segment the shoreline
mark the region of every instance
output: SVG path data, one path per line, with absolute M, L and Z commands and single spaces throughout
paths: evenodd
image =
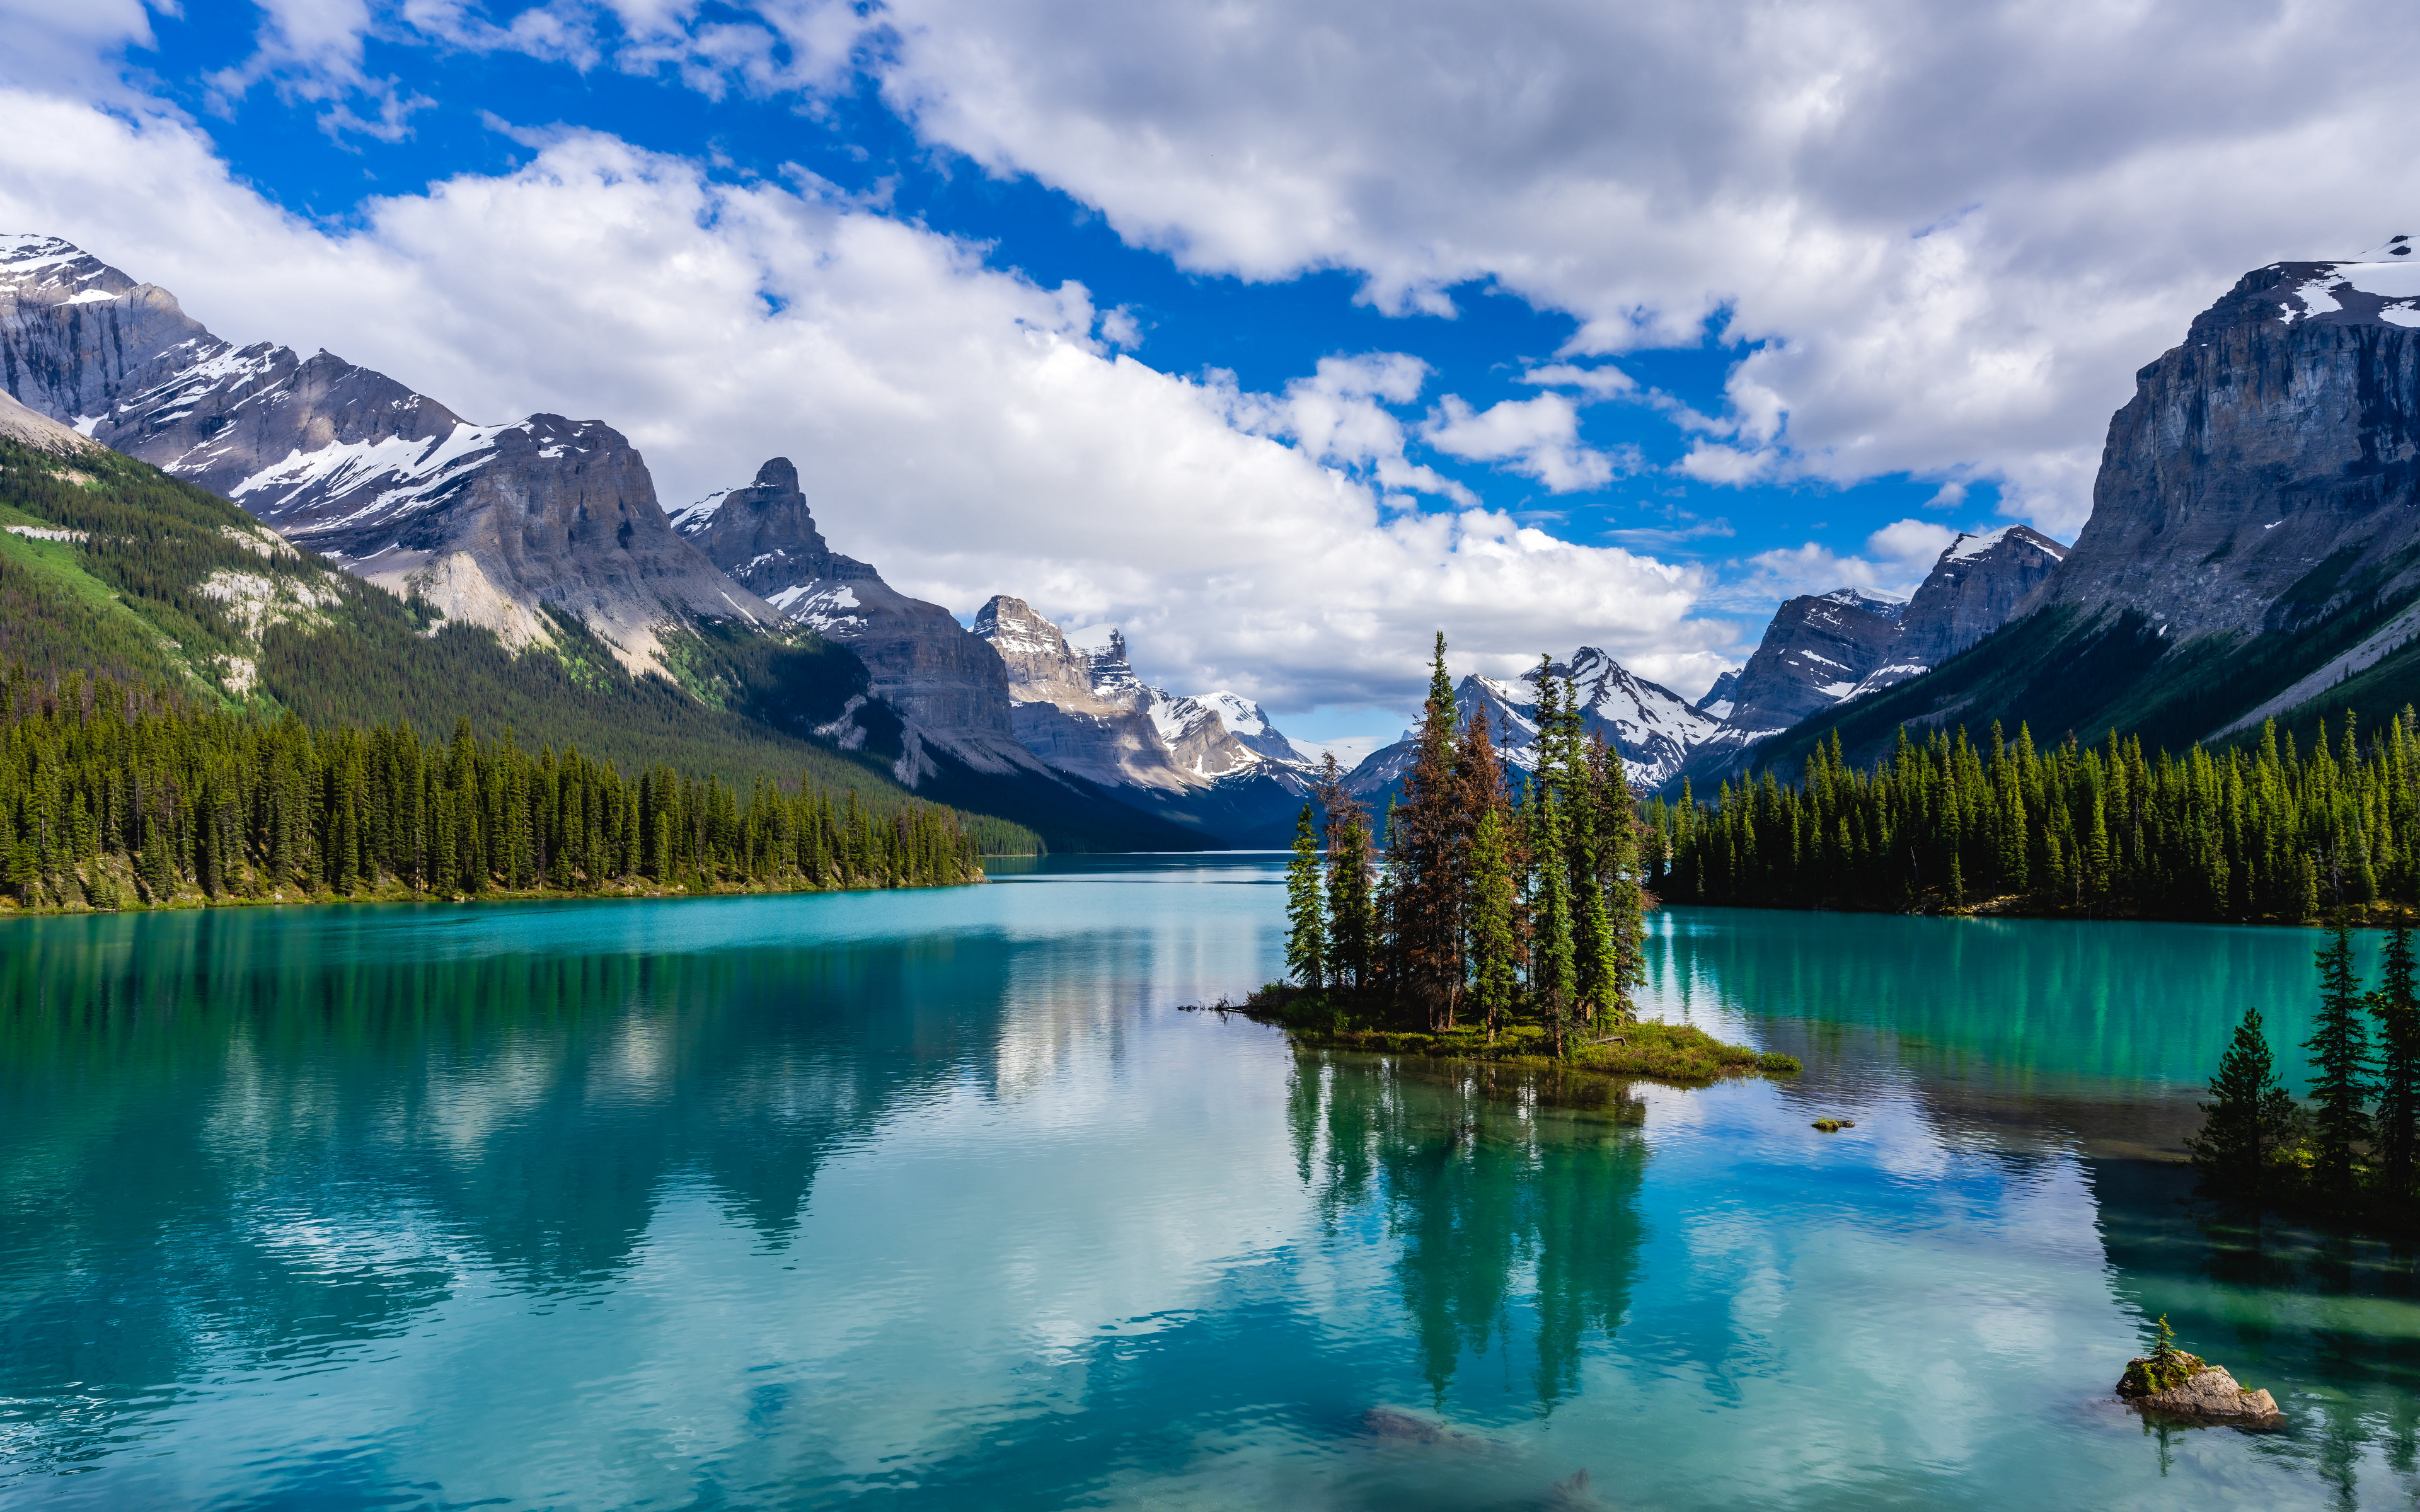
M 348 893 L 279 889 L 267 894 L 224 894 L 215 898 L 195 890 L 183 890 L 164 900 L 146 903 L 135 898 L 107 905 L 87 902 L 31 905 L 0 896 L 0 920 L 117 915 L 160 914 L 252 908 L 285 908 L 396 903 L 469 904 L 588 901 L 599 902 L 691 900 L 757 896 L 913 891 L 984 885 L 991 879 L 980 873 L 957 881 L 857 887 L 827 886 L 799 880 L 795 885 L 719 883 L 698 889 L 686 885 L 653 887 L 628 886 L 590 888 L 490 888 L 474 893 L 421 891 L 392 884 Z M 89 890 L 79 882 L 76 890 Z

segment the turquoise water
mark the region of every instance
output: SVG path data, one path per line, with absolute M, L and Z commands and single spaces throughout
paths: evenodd
M 1698 1090 L 1550 1085 L 1366 1057 L 1297 1057 L 1268 1028 L 1177 1007 L 1240 993 L 1278 969 L 1282 893 L 1274 858 L 1055 861 L 982 887 L 916 894 L 510 906 L 336 908 L 13 921 L 0 940 L 0 1504 L 101 1507 L 1117 1506 L 1506 1507 L 2409 1505 L 2420 1485 L 2420 1326 L 2408 1256 L 2310 1235 L 2204 1227 L 2166 1161 L 2235 1012 L 2257 1001 L 2285 1040 L 2302 1035 L 2315 936 L 2294 932 L 1678 910 L 1654 916 L 1653 1011 L 1803 1057 L 1804 1077 Z M 2107 1396 L 2148 1316 L 2166 1311 L 2193 1345 L 2280 1397 L 2288 1431 L 2149 1430 Z

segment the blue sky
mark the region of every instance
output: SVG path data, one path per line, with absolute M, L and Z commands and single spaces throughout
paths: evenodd
M 1165 372 L 1229 371 L 1249 390 L 1276 391 L 1328 355 L 1407 351 L 1434 369 L 1433 386 L 1481 405 L 1536 395 L 1518 377 L 1551 359 L 1580 324 L 1571 313 L 1535 305 L 1484 278 L 1449 286 L 1454 315 L 1382 314 L 1359 295 L 1362 276 L 1333 269 L 1267 282 L 1185 271 L 1162 252 L 1125 242 L 1098 211 L 1027 174 L 995 175 L 946 147 L 923 144 L 862 74 L 815 98 L 701 93 L 667 70 L 641 72 L 369 37 L 363 69 L 414 102 L 391 140 L 342 125 L 328 101 L 281 91 L 274 77 L 231 100 L 206 81 L 240 67 L 259 50 L 260 14 L 251 4 L 207 0 L 154 20 L 158 47 L 130 54 L 209 134 L 235 172 L 294 213 L 341 224 L 368 195 L 415 193 L 458 172 L 505 173 L 533 155 L 498 127 L 591 127 L 656 151 L 697 159 L 734 180 L 777 177 L 793 162 L 901 216 L 986 246 L 988 261 L 1050 286 L 1075 279 L 1102 305 L 1128 307 L 1142 331 L 1137 356 Z M 1419 457 L 1492 505 L 1573 540 L 1639 545 L 1662 557 L 1719 563 L 1816 540 L 1853 556 L 1872 531 L 1916 514 L 1957 528 L 1995 525 L 1992 484 L 1975 486 L 1960 504 L 1926 511 L 1941 482 L 1899 473 L 1851 484 L 1716 486 L 1672 472 L 1688 439 L 1663 412 L 1640 403 L 1599 403 L 1582 411 L 1581 440 L 1607 454 L 1636 448 L 1642 466 L 1599 486 L 1557 494 L 1534 480 L 1431 449 Z M 1704 414 L 1721 412 L 1724 378 L 1750 346 L 1722 339 L 1718 322 L 1700 343 L 1626 355 L 1617 363 L 1641 384 Z M 1391 408 L 1415 422 L 1429 409 L 1427 398 Z M 1771 607 L 1751 597 L 1740 606 L 1752 619 Z
M 2349 64 L 2269 11 L 2151 5 L 2119 23 L 2091 7 L 2034 4 L 2026 25 L 1878 0 L 1827 0 L 1788 16 L 1745 4 L 1574 11 L 1551 1 L 1137 8 L 1092 0 L 275 0 L 140 9 L 130 0 L 0 0 L 18 61 L 0 80 L 59 143 L 0 145 L 0 208 L 175 289 L 227 336 L 329 345 L 467 409 L 578 408 L 641 436 L 669 501 L 748 474 L 765 450 L 797 451 L 833 543 L 968 616 L 988 591 L 1016 591 L 1067 623 L 1125 622 L 1140 670 L 1184 691 L 1241 687 L 1307 737 L 1390 732 L 1417 696 L 1423 625 L 1446 628 L 1465 667 L 1490 671 L 1590 641 L 1690 694 L 1745 656 L 1779 597 L 1852 583 L 1904 592 L 1954 532 L 2024 519 L 2070 539 L 2085 519 L 2102 430 L 2139 366 L 2246 267 L 2373 243 L 2377 200 L 2414 174 L 2362 131 L 2399 108 L 2401 35 Z M 479 295 L 496 269 L 556 255 L 626 309 L 726 253 L 756 270 L 737 301 L 582 341 L 569 318 Z M 528 226 L 551 216 L 676 214 L 694 224 L 626 257 Z M 57 164 L 77 153 L 125 161 L 73 186 Z M 262 260 L 317 271 L 280 290 L 250 274 Z M 929 254 L 922 285 L 878 276 Z M 404 311 L 347 290 L 411 289 Z M 2356 144 L 2315 171 L 2312 140 Z M 671 187 L 635 211 L 633 177 Z M 1016 347 L 1044 326 L 1055 359 Z M 695 380 L 746 366 L 752 387 Z M 1224 533 L 1179 520 L 1230 512 Z

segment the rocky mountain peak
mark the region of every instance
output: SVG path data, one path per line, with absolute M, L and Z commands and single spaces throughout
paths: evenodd
M 1010 696 L 1019 702 L 1094 702 L 1089 657 L 1072 647 L 1061 628 L 1023 600 L 1007 594 L 995 594 L 975 614 L 971 633 L 989 643 L 1008 670 Z
M 2133 613 L 2173 640 L 2217 633 L 2290 632 L 2335 615 L 2352 597 L 2420 587 L 2420 575 L 2402 555 L 2420 532 L 2420 268 L 2408 259 L 2386 262 L 2281 262 L 2252 271 L 2193 322 L 2184 342 L 2138 372 L 2136 393 L 2112 419 L 2089 519 L 2039 602 Z
M 643 458 L 611 426 L 543 414 L 504 425 L 477 425 L 392 378 L 321 350 L 308 357 L 270 342 L 237 347 L 188 318 L 165 291 L 139 283 L 57 238 L 0 237 L 0 377 L 17 400 L 114 448 L 231 500 L 292 541 L 337 559 L 356 574 L 400 593 L 417 593 L 451 618 L 487 626 L 511 646 L 551 640 L 549 609 L 575 614 L 634 672 L 668 672 L 662 635 L 697 619 L 774 625 L 774 609 L 725 578 L 665 523 Z
M 1984 533 L 1960 533 L 1943 552 L 1900 617 L 1901 636 L 1892 660 L 1927 668 L 1941 664 L 2009 621 L 2018 608 L 2049 577 L 2067 554 L 2067 548 L 2052 538 L 2024 525 L 2012 524 Z
M 873 566 L 831 550 L 815 524 L 796 467 L 786 456 L 766 460 L 749 486 L 716 491 L 670 514 L 672 527 L 729 576 L 762 596 L 793 620 L 830 634 L 847 622 L 859 606 L 851 585 L 880 581 Z

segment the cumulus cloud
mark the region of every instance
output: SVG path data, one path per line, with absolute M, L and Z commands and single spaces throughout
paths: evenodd
M 1872 532 L 1867 540 L 1868 552 L 1905 573 L 1912 570 L 1918 581 L 1959 533 L 1946 527 L 1910 517 L 1898 520 Z
M 1466 487 L 1405 456 L 1408 439 L 1402 422 L 1385 407 L 1413 403 L 1425 382 L 1429 368 L 1420 359 L 1401 353 L 1372 353 L 1354 356 L 1337 355 L 1320 359 L 1311 377 L 1291 380 L 1280 396 L 1238 392 L 1231 374 L 1209 375 L 1232 423 L 1249 433 L 1295 439 L 1308 455 L 1332 466 L 1368 473 L 1382 488 L 1444 497 L 1469 507 L 1479 501 Z
M 2116 9 L 2086 0 L 1957 8 L 1907 0 L 1575 7 L 1545 0 L 1309 0 L 1138 9 L 1108 0 L 890 0 L 883 87 L 925 136 L 1003 174 L 1032 173 L 1099 208 L 1124 236 L 1199 270 L 1273 280 L 1328 266 L 1360 270 L 1367 299 L 1387 310 L 1443 309 L 1454 285 L 1480 279 L 1582 321 L 1571 357 L 1698 342 L 1714 316 L 1745 354 L 1730 380 L 1729 437 L 1758 467 L 1704 450 L 1688 471 L 1713 481 L 1802 475 L 1836 481 L 1964 468 L 2000 484 L 2005 508 L 2062 534 L 2081 522 L 2108 413 L 2131 393 L 2131 378 L 2243 270 L 2281 257 L 2340 255 L 2379 239 L 2378 207 L 2409 202 L 2420 177 L 2400 129 L 2420 35 L 2358 0 L 2154 0 Z
M 1711 607 L 1738 609 L 1801 594 L 1827 593 L 1841 587 L 1859 587 L 1900 597 L 1911 596 L 1959 532 L 1935 523 L 1909 517 L 1886 525 L 1867 536 L 1862 554 L 1843 555 L 1811 540 L 1796 548 L 1772 549 L 1750 556 L 1709 600 Z
M 0 165 L 0 225 L 58 233 L 180 296 L 188 310 L 226 337 L 334 349 L 484 420 L 546 409 L 611 421 L 642 448 L 668 502 L 743 481 L 772 454 L 797 460 L 827 535 L 905 588 L 963 611 L 1004 590 L 1072 621 L 1125 623 L 1145 672 L 1179 688 L 1228 686 L 1281 708 L 1399 700 L 1417 687 L 1430 631 L 1447 629 L 1462 667 L 1506 673 L 1580 641 L 1603 645 L 1651 676 L 1681 678 L 1736 631 L 1690 616 L 1705 576 L 1618 548 L 1577 546 L 1479 507 L 1423 513 L 1384 507 L 1388 468 L 1402 467 L 1402 430 L 1383 404 L 1415 400 L 1425 374 L 1394 353 L 1339 358 L 1274 396 L 1157 372 L 1109 345 L 1120 333 L 1078 285 L 1051 289 L 985 266 L 980 249 L 866 209 L 803 174 L 785 183 L 712 181 L 695 165 L 595 133 L 557 132 L 516 173 L 444 179 L 423 193 L 366 201 L 351 229 L 331 230 L 284 214 L 233 178 L 199 134 L 174 119 L 110 113 L 19 91 L 0 93 L 0 114 L 21 129 Z
M 1575 401 L 1563 394 L 1549 392 L 1528 399 L 1502 401 L 1478 411 L 1457 395 L 1446 395 L 1420 431 L 1425 440 L 1439 451 L 1468 460 L 1500 463 L 1512 471 L 1536 478 L 1556 493 L 1599 488 L 1637 464 L 1629 454 L 1618 457 L 1582 444 L 1577 438 L 1577 409 Z

